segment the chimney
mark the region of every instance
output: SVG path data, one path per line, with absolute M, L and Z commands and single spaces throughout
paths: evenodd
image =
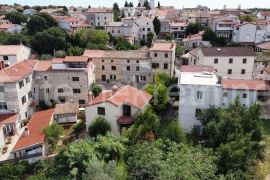
M 117 92 L 118 88 L 115 84 L 112 88 L 112 94 L 115 94 Z
M 24 136 L 26 136 L 30 135 L 30 132 L 28 127 L 26 125 L 24 132 Z

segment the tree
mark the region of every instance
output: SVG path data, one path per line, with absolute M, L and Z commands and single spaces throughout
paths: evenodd
M 250 15 L 243 15 L 245 16 L 240 16 L 240 19 L 246 22 L 253 22 L 254 20 L 252 16 Z
M 123 9 L 121 13 L 121 18 L 125 18 L 125 14 Z
M 87 29 L 81 29 L 83 30 L 79 30 L 76 34 L 75 37 L 79 38 L 81 46 L 79 47 L 86 48 L 87 46 L 89 47 L 90 45 L 105 46 L 108 44 L 110 38 L 107 32 L 103 30 Z
M 7 163 L 1 164 L 0 169 L 0 179 L 19 179 L 23 177 L 25 172 L 26 172 L 27 167 L 26 163 L 22 162 L 20 162 L 15 164 Z
M 57 58 L 64 58 L 66 56 L 66 52 L 62 50 L 57 50 L 59 51 L 55 51 L 54 57 Z
M 141 3 L 139 2 L 137 7 L 141 7 Z
M 187 35 L 191 35 L 199 33 L 199 31 L 201 31 L 203 29 L 201 25 L 198 23 L 190 23 L 187 27 L 185 33 Z
M 133 7 L 134 6 L 132 2 L 130 2 L 129 5 L 129 7 Z
M 260 143 L 263 139 L 262 123 L 260 111 L 260 106 L 257 104 L 252 105 L 249 107 L 244 107 L 240 102 L 238 97 L 229 107 L 224 109 L 212 107 L 202 112 L 200 116 L 200 119 L 204 128 L 202 136 L 203 138 L 204 146 L 208 147 L 213 148 L 220 157 L 218 162 L 219 172 L 225 174 L 234 172 L 239 171 L 247 172 L 250 167 L 254 166 L 254 162 L 258 159 L 262 158 L 263 147 Z
M 186 52 L 186 48 L 185 47 L 178 44 L 177 43 L 175 53 L 176 57 L 180 58 L 180 56 L 184 54 Z
M 42 32 L 37 33 L 33 38 L 31 42 L 32 45 L 31 45 L 34 50 L 39 54 L 49 54 L 53 55 L 55 51 L 60 50 L 65 50 L 66 46 L 67 46 L 67 42 L 66 37 L 67 39 L 67 35 L 66 31 L 60 28 L 56 28 L 54 27 Z
M 98 85 L 99 84 L 93 83 L 90 88 L 91 92 L 92 92 L 94 97 L 96 97 L 102 92 L 102 88 Z
M 117 164 L 115 161 L 111 161 L 107 163 L 109 164 L 102 162 L 104 161 L 91 161 L 88 165 L 86 169 L 86 172 L 82 175 L 82 179 L 85 180 L 93 179 L 94 180 L 102 179 L 103 180 L 111 180 L 115 179 L 116 180 L 120 179 L 124 176 L 124 172 L 119 168 L 118 169 Z
M 98 136 L 99 135 L 104 135 L 108 132 L 111 131 L 111 126 L 109 122 L 104 118 L 103 117 L 99 117 L 97 118 L 92 122 L 88 128 L 89 134 L 90 137 L 94 137 L 94 138 Z
M 161 24 L 159 19 L 157 18 L 159 17 L 155 17 L 153 21 L 154 30 L 157 36 L 159 35 L 161 28 Z
M 148 10 L 150 10 L 151 9 L 150 4 L 148 0 L 145 0 L 143 6 L 144 7 Z
M 165 140 L 168 139 L 173 142 L 179 143 L 182 142 L 182 143 L 186 141 L 186 137 L 184 132 L 182 128 L 180 127 L 179 123 L 174 121 L 174 122 L 169 123 L 169 125 L 164 129 L 163 133 L 163 137 Z
M 147 34 L 147 38 L 146 43 L 148 47 L 151 47 L 153 42 L 154 36 L 155 35 L 151 32 L 148 32 Z
M 161 8 L 160 1 L 158 1 L 158 5 L 157 8 L 160 9 Z
M 212 44 L 215 43 L 217 37 L 215 32 L 214 32 L 209 28 L 207 28 L 204 32 L 203 36 L 202 37 L 204 41 L 210 41 Z
M 116 3 L 114 3 L 113 6 L 114 20 L 115 21 L 120 21 L 121 20 L 120 16 L 121 12 L 120 13 L 119 5 Z
M 89 9 L 92 7 L 89 5 L 88 8 Z
M 84 49 L 77 46 L 73 47 L 68 48 L 67 53 L 69 56 L 82 56 L 84 52 Z
M 21 24 L 27 22 L 27 19 L 25 15 L 19 12 L 13 11 L 12 12 L 8 12 L 5 16 L 5 18 L 9 20 L 14 24 Z
M 45 135 L 49 145 L 49 149 L 52 151 L 56 146 L 59 140 L 61 135 L 62 135 L 64 130 L 62 126 L 61 126 L 56 123 L 54 123 L 50 125 L 43 129 L 43 134 Z
M 127 1 L 125 1 L 124 7 L 129 7 L 129 6 Z

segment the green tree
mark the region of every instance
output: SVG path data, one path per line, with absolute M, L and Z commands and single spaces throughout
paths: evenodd
M 102 92 L 102 88 L 98 85 L 99 84 L 93 83 L 90 88 L 91 92 L 92 92 L 94 97 L 96 97 Z
M 155 35 L 151 32 L 148 32 L 147 34 L 147 38 L 146 43 L 148 47 L 151 47 L 153 42 L 154 36 Z
M 46 13 L 38 13 L 33 15 L 32 15 L 29 21 L 26 26 L 30 35 L 33 35 L 37 33 L 37 32 L 41 32 L 48 29 L 49 28 L 53 27 L 57 27 L 58 25 L 56 21 L 53 17 Z
M 121 12 L 119 8 L 119 5 L 116 3 L 114 3 L 113 6 L 114 20 L 115 21 L 121 21 L 121 20 L 120 16 Z
M 75 36 L 79 38 L 81 42 L 81 47 L 85 48 L 86 47 L 90 45 L 95 45 L 106 46 L 108 43 L 110 38 L 107 32 L 103 30 L 87 29 L 82 29 L 77 32 Z
M 158 1 L 158 5 L 157 8 L 160 9 L 161 8 L 160 1 Z
M 187 27 L 185 33 L 187 35 L 191 35 L 199 33 L 199 31 L 203 30 L 202 26 L 198 23 L 190 23 Z
M 240 16 L 240 19 L 246 22 L 253 22 L 254 21 L 254 17 L 253 19 L 252 15 L 243 15 L 245 16 Z
M 181 57 L 181 55 L 185 54 L 186 50 L 186 48 L 185 47 L 178 44 L 177 43 L 175 53 L 176 57 L 179 57 L 177 58 Z
M 186 137 L 184 132 L 179 123 L 180 122 L 173 122 L 169 123 L 169 124 L 163 131 L 162 135 L 165 140 L 168 139 L 173 142 L 174 142 L 178 143 L 183 142 L 181 143 L 186 142 Z
M 213 29 L 207 28 L 207 30 L 206 28 L 202 37 L 204 41 L 210 41 L 212 44 L 215 43 L 215 42 L 217 38 L 216 33 L 211 30 Z
M 150 10 L 151 9 L 150 4 L 148 0 L 145 0 L 143 6 L 144 7 L 148 10 Z
M 88 164 L 86 171 L 82 176 L 82 179 L 85 180 L 90 180 L 88 179 L 95 180 L 116 180 L 120 179 L 124 176 L 124 172 L 119 168 L 118 167 L 116 162 L 114 161 L 112 161 L 108 162 L 108 164 L 101 161 L 93 161 Z
M 67 53 L 69 56 L 82 56 L 84 52 L 84 49 L 77 46 L 73 47 L 68 48 Z
M 43 134 L 45 135 L 48 142 L 50 151 L 52 151 L 56 146 L 59 140 L 61 135 L 62 135 L 64 130 L 62 126 L 61 126 L 56 123 L 54 123 L 50 125 L 43 129 Z
M 159 19 L 157 18 L 159 17 L 155 17 L 153 21 L 154 30 L 157 36 L 159 35 L 161 28 L 161 24 Z
M 34 50 L 39 54 L 54 54 L 55 51 L 60 50 L 65 50 L 66 46 L 67 46 L 67 42 L 66 37 L 67 39 L 67 35 L 66 31 L 60 28 L 58 28 L 54 27 L 42 32 L 37 33 L 33 38 L 31 43 L 32 45 L 33 50 Z
M 132 2 L 130 2 L 129 5 L 129 7 L 133 7 L 134 6 Z
M 129 7 L 129 6 L 127 1 L 125 1 L 124 7 Z
M 25 15 L 19 12 L 13 11 L 9 12 L 5 15 L 5 18 L 9 20 L 14 24 L 21 24 L 27 22 L 27 19 Z
M 9 179 L 19 179 L 23 177 L 25 172 L 26 172 L 27 166 L 24 162 L 20 162 L 20 163 L 13 164 L 9 163 L 1 164 L 0 169 L 0 179 L 6 180 Z
M 64 58 L 66 56 L 66 52 L 62 50 L 57 50 L 59 51 L 55 51 L 54 57 L 59 58 Z
M 90 138 L 91 137 L 97 137 L 99 135 L 105 135 L 106 133 L 111 131 L 111 126 L 109 122 L 103 117 L 99 117 L 97 118 L 92 122 L 88 128 Z

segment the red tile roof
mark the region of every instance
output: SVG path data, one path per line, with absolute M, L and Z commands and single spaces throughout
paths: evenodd
M 91 13 L 113 13 L 113 10 L 109 8 L 91 8 L 86 12 Z
M 15 64 L 6 68 L 1 70 L 0 73 L 0 82 L 3 83 L 10 83 L 18 81 L 24 78 L 32 73 L 33 73 L 34 68 L 37 63 L 37 61 L 33 60 L 25 60 L 27 61 L 22 61 Z
M 175 43 L 164 42 L 164 43 L 162 42 L 160 43 L 155 43 L 152 45 L 154 46 L 149 49 L 152 51 L 173 51 L 173 50 L 175 47 Z
M 180 68 L 180 72 L 216 72 L 213 66 L 199 65 L 182 65 Z
M 64 63 L 62 62 L 66 59 L 64 58 L 53 58 L 52 63 L 53 64 L 58 64 L 61 63 L 59 64 Z
M 0 124 L 8 124 L 15 123 L 16 122 L 18 118 L 18 114 L 0 114 Z
M 34 71 L 40 72 L 47 71 L 52 69 L 52 61 L 50 60 L 39 60 L 41 61 L 37 61 L 37 63 L 34 69 Z
M 76 103 L 69 103 L 65 104 L 57 104 L 55 108 L 55 114 L 64 114 L 73 113 L 77 113 L 79 110 L 79 105 Z
M 16 151 L 20 149 L 26 148 L 32 146 L 36 144 L 44 144 L 45 140 L 45 136 L 42 131 L 43 131 L 43 129 L 49 125 L 51 121 L 53 113 L 54 113 L 54 109 L 50 109 L 48 110 L 37 112 L 33 115 L 27 125 L 28 129 L 30 133 L 29 135 L 26 135 L 23 133 L 18 141 L 12 151 Z
M 83 57 L 84 56 L 86 56 L 92 58 L 100 58 L 104 57 L 105 51 L 101 50 L 85 50 L 84 53 Z
M 227 89 L 242 90 L 249 90 L 262 91 L 266 91 L 270 90 L 270 85 L 269 81 L 259 80 L 237 80 L 230 79 L 226 80 L 222 80 L 222 83 L 223 89 Z
M 220 57 L 229 56 L 257 56 L 252 48 L 240 47 L 210 47 L 208 48 L 201 48 L 202 52 L 204 55 L 205 56 L 222 56 Z
M 139 109 L 143 109 L 149 102 L 152 98 L 152 95 L 149 94 L 142 90 L 140 90 L 136 88 L 129 85 L 120 88 L 114 93 L 111 91 L 106 92 L 101 94 L 97 97 L 91 100 L 90 99 L 89 106 L 105 102 L 108 102 L 114 104 L 115 106 L 119 106 L 123 104 L 128 104 L 135 107 Z
M 22 48 L 26 46 L 20 45 L 0 45 L 0 55 L 17 55 L 17 54 L 21 49 Z
M 64 60 L 64 62 L 88 62 L 89 60 L 89 58 L 85 56 L 66 56 Z

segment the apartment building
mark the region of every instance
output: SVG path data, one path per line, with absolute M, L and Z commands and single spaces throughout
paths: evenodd
M 106 27 L 109 23 L 114 21 L 113 10 L 108 8 L 90 8 L 86 13 L 87 20 L 90 25 L 95 28 L 98 27 Z
M 98 117 L 104 117 L 111 125 L 113 133 L 121 133 L 122 128 L 131 126 L 134 122 L 136 116 L 147 108 L 152 97 L 151 95 L 143 91 L 129 85 L 119 88 L 115 86 L 112 89 L 112 90 L 101 93 L 99 96 L 89 101 L 89 104 L 85 107 L 86 119 L 86 123 L 87 127 Z
M 21 61 L 22 61 L 30 58 L 31 52 L 30 48 L 27 47 L 23 45 L 0 45 L 0 70 L 4 68 L 14 64 Z
M 53 60 L 43 61 L 39 61 L 35 67 L 34 81 L 34 85 L 35 95 L 39 101 L 38 104 L 41 105 L 45 103 L 47 105 L 51 105 L 52 102 L 69 103 L 77 103 L 81 106 L 87 104 L 91 84 L 95 83 L 95 67 L 91 61 L 88 57 L 80 56 L 68 56 L 64 58 L 54 58 Z
M 25 120 L 33 114 L 35 107 L 34 101 L 33 84 L 33 76 L 34 68 L 37 63 L 36 61 L 29 60 L 27 61 L 22 61 L 8 67 L 0 71 L 0 113 L 3 114 L 14 114 L 14 113 L 19 115 L 20 123 L 19 121 L 21 127 L 24 120 Z
M 110 82 L 119 81 L 123 83 L 147 83 L 152 82 L 154 73 L 160 72 L 164 72 L 172 76 L 174 72 L 175 52 L 175 46 L 176 46 L 174 42 L 157 42 L 148 50 L 124 51 L 110 51 L 90 50 L 86 50 L 83 55 L 91 58 L 93 62 L 96 66 L 96 80 L 99 82 Z
M 215 71 L 225 79 L 253 79 L 253 73 L 255 66 L 255 59 L 256 55 L 252 48 L 238 47 L 213 47 L 209 48 L 201 48 L 197 51 L 196 58 L 194 58 L 194 64 L 201 65 L 207 65 L 212 66 L 217 70 Z
M 188 23 L 188 21 L 180 21 L 178 22 L 171 22 L 170 25 L 170 33 L 173 39 L 178 40 L 183 39 L 185 37 L 185 33 Z

